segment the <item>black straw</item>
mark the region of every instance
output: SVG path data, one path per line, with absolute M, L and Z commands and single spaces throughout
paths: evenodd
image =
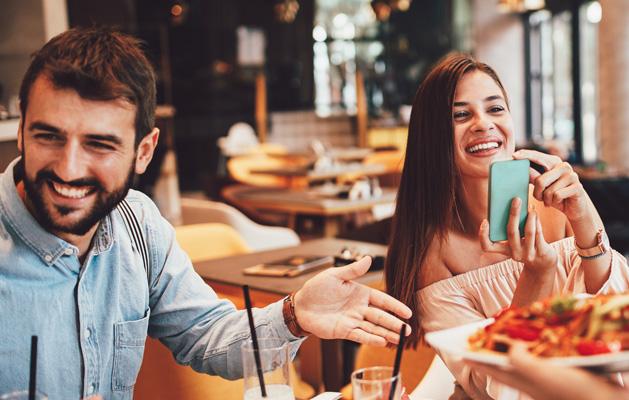
M 31 338 L 31 348 L 30 365 L 29 388 L 28 397 L 29 395 L 29 400 L 35 400 L 36 386 L 36 381 L 37 359 L 37 354 L 38 338 L 35 334 Z
M 397 383 L 399 379 L 396 378 L 399 373 L 402 355 L 404 348 L 405 334 L 406 328 L 406 324 L 403 324 L 400 330 L 399 335 L 399 340 L 396 353 L 394 364 L 392 377 L 394 378 L 392 382 L 391 389 L 389 395 L 389 400 L 393 400 L 396 389 Z
M 249 289 L 248 285 L 243 285 L 243 291 L 247 312 L 251 335 L 254 351 L 254 355 L 256 366 L 257 373 L 260 385 L 262 397 L 266 398 L 267 396 L 262 369 L 258 342 L 253 319 L 251 302 L 249 293 Z

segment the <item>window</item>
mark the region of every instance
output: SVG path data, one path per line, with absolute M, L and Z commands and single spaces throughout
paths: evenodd
M 537 11 L 525 16 L 527 32 L 527 80 L 528 84 L 527 119 L 527 135 L 530 140 L 541 145 L 547 145 L 550 141 L 569 146 L 572 150 L 571 161 L 590 163 L 595 162 L 597 157 L 597 147 L 596 142 L 598 101 L 597 96 L 597 25 L 600 20 L 600 4 L 596 1 L 588 1 L 576 6 L 563 4 L 563 8 Z

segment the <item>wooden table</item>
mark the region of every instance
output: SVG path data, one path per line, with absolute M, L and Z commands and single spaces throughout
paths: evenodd
M 376 255 L 386 255 L 386 246 L 369 243 L 338 239 L 327 238 L 307 241 L 297 246 L 204 261 L 196 262 L 194 266 L 198 274 L 216 291 L 238 299 L 242 297 L 242 285 L 246 284 L 250 286 L 252 300 L 255 307 L 261 307 L 276 301 L 301 288 L 305 282 L 321 271 L 316 271 L 292 278 L 284 278 L 249 276 L 242 273 L 243 269 L 256 264 L 273 261 L 296 255 L 332 255 L 337 254 L 346 246 L 365 254 Z M 342 340 L 320 340 L 310 337 L 307 341 L 313 346 L 320 346 L 319 354 L 321 358 L 315 359 L 302 360 L 302 372 L 305 376 L 304 369 L 312 371 L 316 379 L 320 378 L 325 385 L 326 390 L 338 391 L 343 385 L 343 373 Z M 371 286 L 377 286 L 382 280 L 382 271 L 369 272 L 356 281 Z
M 278 168 L 259 168 L 253 169 L 249 172 L 256 174 L 266 174 L 278 176 L 288 179 L 290 187 L 300 187 L 300 183 L 305 181 L 309 183 L 314 182 L 330 180 L 335 180 L 341 177 L 348 176 L 368 176 L 384 174 L 386 171 L 386 166 L 378 164 L 351 163 L 332 166 L 328 168 L 320 169 L 313 169 L 308 166 L 290 166 Z
M 362 211 L 370 211 L 376 205 L 391 205 L 395 203 L 397 190 L 384 187 L 382 197 L 353 200 L 330 197 L 326 197 L 313 190 L 300 190 L 278 189 L 247 187 L 239 188 L 226 188 L 230 193 L 227 197 L 240 206 L 251 209 L 273 211 L 288 214 L 288 226 L 292 229 L 297 230 L 296 222 L 298 215 L 320 216 L 324 218 L 324 237 L 333 237 L 337 235 L 344 217 L 350 214 Z

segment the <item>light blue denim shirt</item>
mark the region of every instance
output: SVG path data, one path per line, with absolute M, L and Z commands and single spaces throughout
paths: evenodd
M 106 399 L 131 399 L 134 385 L 141 364 L 146 336 L 157 338 L 171 350 L 179 363 L 192 366 L 195 370 L 235 379 L 242 375 L 240 345 L 250 337 L 246 313 L 238 310 L 228 301 L 218 299 L 214 291 L 196 274 L 188 257 L 176 242 L 173 228 L 161 215 L 151 200 L 140 192 L 130 191 L 127 198 L 143 227 L 149 250 L 150 270 L 148 276 L 119 213 L 115 210 L 102 220 L 93 240 L 91 248 L 82 265 L 77 256 L 77 248 L 43 229 L 30 214 L 17 192 L 14 179 L 15 160 L 0 177 L 0 393 L 28 388 L 30 335 L 39 335 L 37 388 L 54 400 L 78 399 L 98 392 Z M 290 334 L 282 318 L 281 301 L 253 311 L 258 337 L 273 337 L 292 342 L 293 355 L 301 341 Z

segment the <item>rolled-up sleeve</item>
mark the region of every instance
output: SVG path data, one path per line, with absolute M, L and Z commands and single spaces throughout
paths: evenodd
M 151 262 L 149 298 L 150 310 L 149 335 L 158 339 L 169 348 L 178 363 L 190 366 L 197 371 L 220 376 L 229 379 L 242 378 L 241 344 L 250 339 L 250 332 L 246 310 L 237 310 L 230 301 L 218 298 L 216 294 L 195 271 L 189 258 L 177 243 L 175 239 L 174 229 L 163 220 L 156 228 L 146 226 L 149 236 L 149 245 L 159 243 L 157 247 L 151 247 Z M 290 344 L 291 357 L 294 356 L 300 344 L 303 340 L 292 335 L 284 322 L 282 311 L 282 300 L 262 308 L 253 310 L 257 338 L 275 338 Z

